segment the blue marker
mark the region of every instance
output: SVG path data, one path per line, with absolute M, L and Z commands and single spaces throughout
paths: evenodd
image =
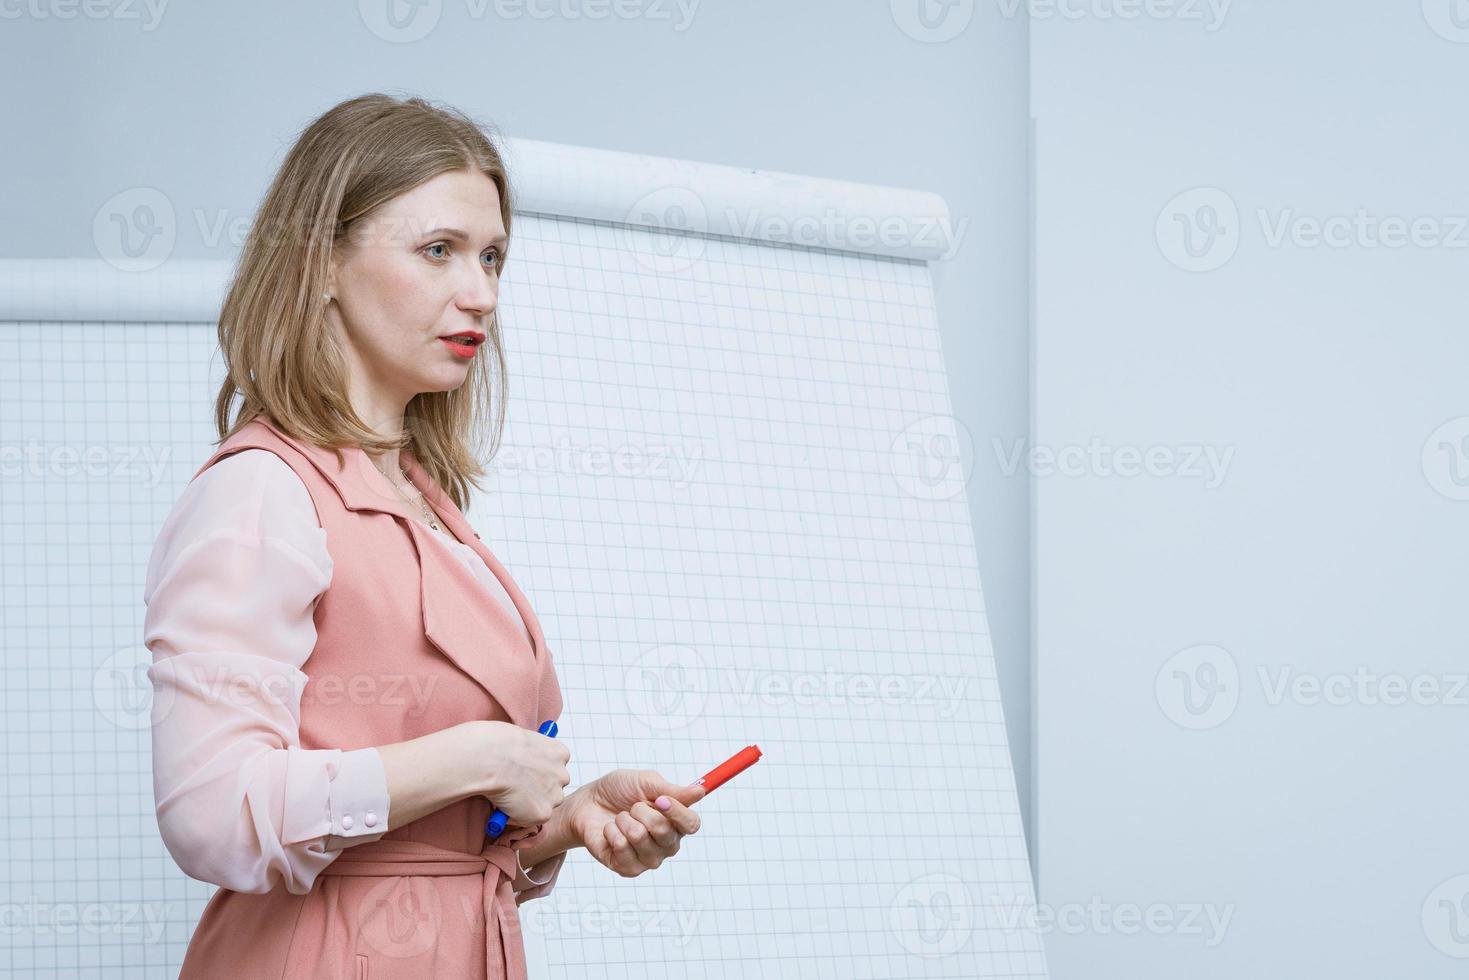
M 488 821 L 486 827 L 486 835 L 492 838 L 498 837 L 505 829 L 508 823 L 508 815 L 496 808 Z M 557 723 L 553 720 L 547 720 L 539 727 L 538 732 L 552 738 L 556 737 L 558 730 Z

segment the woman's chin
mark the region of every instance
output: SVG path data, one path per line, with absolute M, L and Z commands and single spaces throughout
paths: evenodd
M 448 365 L 437 368 L 420 381 L 419 390 L 436 392 L 451 391 L 462 385 L 469 376 L 468 363 L 458 365 Z

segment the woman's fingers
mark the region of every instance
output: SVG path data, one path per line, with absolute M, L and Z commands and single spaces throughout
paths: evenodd
M 668 854 L 667 850 L 655 841 L 645 825 L 626 811 L 618 813 L 615 818 L 618 827 L 631 844 L 639 860 L 646 869 L 654 869 L 661 865 L 662 861 Z
M 663 860 L 677 853 L 683 836 L 697 832 L 700 826 L 700 817 L 687 807 L 669 796 L 669 810 L 661 811 L 648 801 L 638 801 L 627 811 L 618 812 L 602 829 L 611 859 L 609 865 L 623 875 L 632 876 L 660 866 Z
M 677 849 L 680 832 L 666 814 L 657 810 L 649 802 L 641 801 L 633 806 L 628 813 L 644 825 L 650 836 L 665 853 L 672 853 L 671 849 Z
M 640 859 L 625 835 L 618 826 L 615 818 L 603 826 L 603 835 L 609 846 L 611 859 L 609 865 L 620 874 L 635 876 L 640 872 Z
M 670 808 L 660 813 L 671 822 L 677 832 L 682 835 L 692 834 L 697 832 L 701 824 L 699 816 L 690 808 L 671 797 L 666 797 L 670 803 Z

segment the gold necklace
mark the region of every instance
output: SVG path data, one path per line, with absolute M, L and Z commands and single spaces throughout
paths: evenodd
M 415 487 L 418 498 L 418 503 L 428 525 L 435 531 L 443 531 L 434 514 L 428 507 L 422 492 Z M 374 464 L 393 487 L 403 501 L 411 506 L 415 502 L 409 499 L 394 480 L 387 475 L 386 471 L 378 467 L 374 459 Z M 400 465 L 399 469 L 406 483 L 412 486 L 412 482 L 407 476 L 406 472 Z

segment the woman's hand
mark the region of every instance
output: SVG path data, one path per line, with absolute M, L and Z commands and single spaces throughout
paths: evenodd
M 527 828 L 545 823 L 564 801 L 564 787 L 571 782 L 567 766 L 571 755 L 566 743 L 509 723 L 477 719 L 454 727 L 461 733 L 461 758 L 466 771 L 462 779 L 476 794 L 485 796 L 508 816 L 510 822 Z
M 672 784 L 655 771 L 616 769 L 566 796 L 559 815 L 579 845 L 583 845 L 597 861 L 625 877 L 635 877 L 661 864 L 678 851 L 683 837 L 698 831 L 701 819 L 687 807 L 705 796 L 704 786 Z M 667 801 L 667 809 L 658 806 L 659 801 Z

